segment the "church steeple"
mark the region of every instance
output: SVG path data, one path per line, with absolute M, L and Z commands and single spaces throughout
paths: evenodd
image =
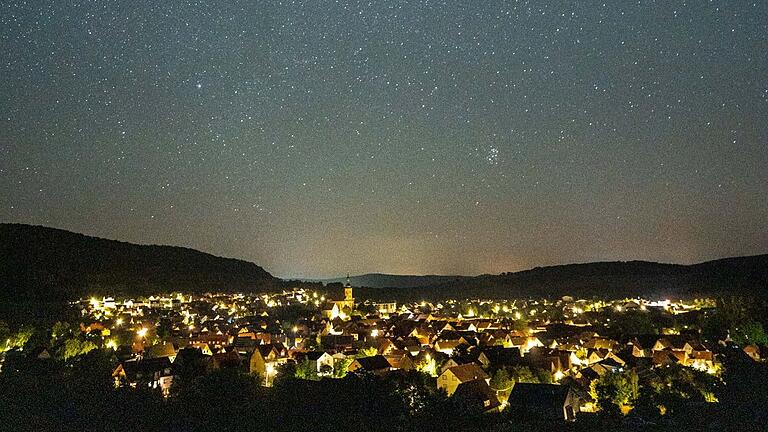
M 351 283 L 349 273 L 347 275 L 346 283 L 344 287 L 345 301 L 351 302 L 353 306 L 354 304 L 353 289 Z

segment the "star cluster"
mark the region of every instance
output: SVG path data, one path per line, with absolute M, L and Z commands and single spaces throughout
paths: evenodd
M 251 260 L 280 276 L 322 276 L 367 272 L 475 274 L 516 270 L 537 265 L 579 261 L 633 259 L 690 262 L 727 255 L 764 253 L 768 247 L 768 3 L 739 1 L 515 2 L 402 0 L 362 1 L 110 1 L 26 1 L 0 2 L 0 220 L 42 224 L 133 242 L 177 244 Z

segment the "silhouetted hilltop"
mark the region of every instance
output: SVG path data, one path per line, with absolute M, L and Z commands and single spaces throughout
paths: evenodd
M 167 246 L 141 245 L 92 237 L 53 228 L 20 224 L 0 224 L 0 300 L 41 301 L 69 299 L 100 293 L 109 294 L 120 293 L 138 295 L 174 291 L 181 291 L 201 293 L 208 291 L 252 291 L 267 290 L 281 282 L 256 264 L 240 260 L 218 257 L 187 248 Z
M 52 228 L 19 224 L 0 224 L 0 300 L 41 301 L 72 299 L 93 294 L 143 295 L 174 291 L 198 293 L 213 291 L 239 291 L 258 292 L 294 286 L 319 287 L 317 283 L 278 280 L 256 264 L 240 260 L 219 257 L 183 247 L 140 245 L 92 237 Z M 639 296 L 652 297 L 684 297 L 726 295 L 767 295 L 768 288 L 768 254 L 717 260 L 691 265 L 665 264 L 641 261 L 588 263 L 540 267 L 524 271 L 472 277 L 369 274 L 351 277 L 357 298 L 408 300 L 462 298 L 558 297 L 565 295 L 610 298 Z M 346 278 L 323 281 L 337 284 Z
M 455 278 L 454 280 L 405 290 L 385 290 L 378 288 L 358 289 L 361 294 L 374 298 L 393 298 L 405 300 L 459 298 L 559 297 L 565 295 L 584 297 L 618 298 L 639 296 L 652 297 L 685 297 L 731 295 L 768 295 L 768 254 L 744 257 L 728 258 L 691 265 L 668 264 L 640 261 L 618 262 L 602 262 L 541 267 L 518 272 Z
M 431 286 L 455 282 L 462 279 L 471 278 L 466 276 L 430 275 L 402 275 L 375 273 L 354 276 L 350 276 L 350 283 L 354 286 L 360 287 L 381 288 L 413 288 Z M 346 277 L 318 280 L 312 280 L 312 282 L 321 282 L 325 284 L 342 283 L 346 283 Z

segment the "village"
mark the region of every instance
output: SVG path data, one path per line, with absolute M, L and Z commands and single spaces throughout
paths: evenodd
M 80 316 L 79 328 L 60 327 L 86 340 L 63 355 L 73 357 L 95 348 L 112 350 L 114 386 L 153 388 L 168 397 L 180 376 L 202 375 L 219 370 L 235 370 L 255 377 L 267 388 L 280 379 L 331 380 L 354 374 L 381 376 L 416 371 L 430 378 L 437 390 L 486 414 L 516 409 L 549 420 L 573 421 L 609 408 L 628 414 L 639 399 L 638 387 L 653 388 L 645 383 L 663 382 L 672 386 L 679 375 L 687 378 L 685 385 L 699 392 L 691 400 L 715 403 L 714 391 L 722 369 L 712 343 L 703 339 L 700 324 L 716 309 L 713 299 L 683 301 L 632 299 L 609 301 L 580 299 L 468 300 L 424 301 L 406 304 L 355 300 L 353 287 L 347 282 L 342 293 L 325 294 L 301 288 L 270 294 L 161 295 L 138 299 L 90 298 L 71 303 Z M 53 345 L 25 353 L 42 361 L 56 356 Z M 742 351 L 754 361 L 761 361 L 759 347 L 747 344 Z M 733 344 L 732 340 L 719 340 L 714 344 Z M 661 414 L 668 408 L 655 403 Z

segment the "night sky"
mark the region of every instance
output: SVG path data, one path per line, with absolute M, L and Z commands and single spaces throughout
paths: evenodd
M 323 277 L 365 272 L 466 274 L 495 273 L 558 263 L 635 259 L 687 263 L 725 256 L 768 253 L 768 1 L 614 1 L 608 2 L 386 1 L 14 1 L 0 0 L 0 221 L 39 224 L 130 242 L 180 245 L 256 262 L 277 276 Z

